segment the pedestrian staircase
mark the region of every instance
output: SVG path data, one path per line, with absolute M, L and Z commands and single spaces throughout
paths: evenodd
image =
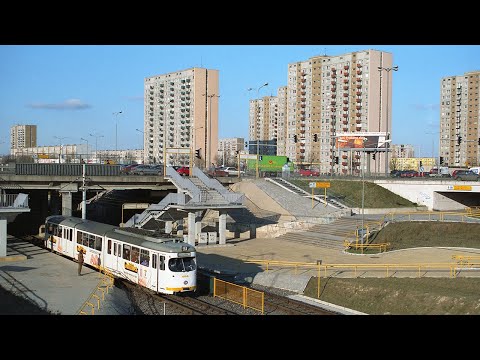
M 300 196 L 305 197 L 312 198 L 311 194 L 303 189 L 283 178 L 276 177 L 278 178 L 266 178 L 266 180 L 279 186 L 286 190 L 299 195 Z M 349 207 L 339 201 L 331 196 L 326 196 L 327 205 L 333 207 L 337 209 L 349 209 Z M 325 204 L 325 196 L 315 195 L 313 196 L 316 200 Z
M 244 200 L 244 195 L 230 191 L 223 186 L 218 180 L 210 178 L 206 175 L 198 168 L 194 166 L 191 177 L 184 177 L 177 173 L 173 167 L 167 166 L 164 178 L 169 180 L 177 187 L 178 192 L 169 194 L 157 204 L 152 204 L 140 214 L 136 214 L 127 221 L 124 226 L 141 228 L 151 220 L 158 220 L 164 215 L 168 215 L 169 209 L 175 204 L 175 212 L 178 205 L 182 205 L 191 207 L 199 207 L 199 210 L 203 210 L 207 207 L 227 207 L 233 205 L 242 205 Z M 166 219 L 171 219 L 171 217 L 166 216 Z

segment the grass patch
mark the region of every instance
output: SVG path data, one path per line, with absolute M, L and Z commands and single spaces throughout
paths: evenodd
M 372 243 L 390 243 L 390 250 L 394 250 L 418 247 L 459 247 L 480 248 L 480 224 L 452 222 L 422 221 L 415 221 L 409 222 L 402 222 L 390 223 L 374 236 Z
M 480 315 L 480 279 L 464 278 L 359 278 L 352 279 L 333 278 L 321 278 L 321 289 L 320 300 L 332 303 L 372 315 Z M 317 277 L 311 277 L 304 294 L 313 298 L 317 298 Z
M 348 181 L 344 180 L 312 179 L 305 180 L 301 179 L 290 179 L 291 182 L 306 191 L 310 193 L 312 189 L 308 187 L 310 182 L 319 181 L 326 181 L 330 182 L 330 188 L 327 188 L 327 196 L 336 198 L 350 207 L 361 207 L 362 201 L 362 180 L 354 180 Z M 364 200 L 364 208 L 391 208 L 414 207 L 418 205 L 406 199 L 388 190 L 369 181 L 365 181 Z M 324 188 L 314 188 L 314 195 L 324 195 Z

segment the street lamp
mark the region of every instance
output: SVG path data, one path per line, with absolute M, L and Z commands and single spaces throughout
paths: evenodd
M 384 69 L 387 73 L 387 94 L 386 115 L 386 132 L 387 136 L 389 135 L 388 122 L 388 118 L 389 112 L 388 114 L 389 94 L 389 78 L 390 78 L 389 74 L 392 70 L 394 71 L 398 71 L 398 66 L 394 66 L 390 68 L 384 67 L 379 66 L 378 69 L 380 73 L 380 88 L 381 86 L 382 72 Z M 385 155 L 385 175 L 387 178 L 388 174 L 388 144 L 386 144 Z M 380 115 L 381 117 L 381 112 Z
M 207 168 L 207 163 L 210 164 L 211 162 L 211 140 L 212 142 L 211 133 L 211 116 L 212 108 L 211 101 L 213 97 L 215 97 L 219 98 L 221 96 L 215 94 L 207 95 L 207 93 L 201 95 L 209 98 L 209 104 L 208 109 L 209 117 L 209 121 L 207 125 L 207 129 L 208 137 L 207 142 L 208 148 L 206 149 L 205 160 L 205 168 Z
M 118 150 L 117 143 L 117 135 L 118 119 L 118 115 L 123 113 L 121 112 L 123 111 L 121 111 L 112 113 L 115 117 L 115 148 L 116 152 Z
M 81 138 L 82 141 L 86 141 L 87 149 L 87 161 L 89 158 L 89 149 L 88 140 L 83 138 Z
M 95 137 L 95 156 L 97 163 L 98 161 L 98 138 L 103 137 L 104 137 L 103 135 L 89 134 L 89 136 Z
M 254 121 L 255 139 L 256 137 L 257 145 L 257 153 L 256 172 L 256 178 L 260 177 L 259 176 L 258 158 L 259 156 L 259 136 L 257 136 L 257 130 L 256 121 Z M 268 86 L 269 84 L 270 83 L 266 82 L 256 89 L 257 91 L 257 96 L 255 110 L 255 115 L 253 116 L 256 116 L 257 110 L 257 104 L 259 96 L 259 92 L 261 88 Z M 248 88 L 247 91 L 255 90 L 254 89 L 254 88 Z
M 70 137 L 63 137 L 55 136 L 53 137 L 60 140 L 60 148 L 59 163 L 61 163 L 62 153 L 63 143 L 63 139 L 68 138 Z

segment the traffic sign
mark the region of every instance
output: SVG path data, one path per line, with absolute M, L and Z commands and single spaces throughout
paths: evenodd
M 310 182 L 309 185 L 310 188 L 329 188 L 330 186 L 330 182 Z

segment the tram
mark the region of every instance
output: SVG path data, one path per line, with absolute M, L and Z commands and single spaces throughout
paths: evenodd
M 145 231 L 140 229 L 124 228 L 70 216 L 54 215 L 46 218 L 45 225 L 45 246 L 60 254 L 76 260 L 80 251 L 84 252 L 84 263 L 99 269 L 106 269 L 116 277 L 124 279 L 162 294 L 172 294 L 196 291 L 196 251 L 195 247 L 184 242 L 179 238 L 167 235 L 161 238 L 134 232 Z

